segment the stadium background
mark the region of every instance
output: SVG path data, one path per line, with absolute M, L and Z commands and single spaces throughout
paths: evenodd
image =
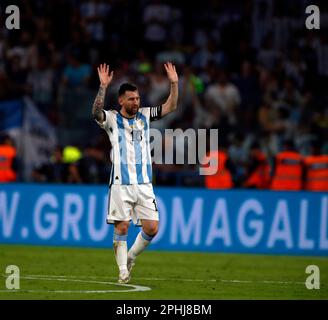
M 113 83 L 107 93 L 106 106 L 117 107 L 117 91 L 121 82 L 130 81 L 138 85 L 144 106 L 161 104 L 168 94 L 169 86 L 161 64 L 168 60 L 176 63 L 179 76 L 179 104 L 177 112 L 153 124 L 162 131 L 166 128 L 219 129 L 219 143 L 227 148 L 235 190 L 207 190 L 196 165 L 154 165 L 154 182 L 162 221 L 159 234 L 151 249 L 228 253 L 247 253 L 309 256 L 307 263 L 320 264 L 327 279 L 328 227 L 328 198 L 326 192 L 291 192 L 247 189 L 245 183 L 254 165 L 250 147 L 256 142 L 273 166 L 275 155 L 281 151 L 286 140 L 292 140 L 298 152 L 305 156 L 311 153 L 311 145 L 319 146 L 322 154 L 328 154 L 328 97 L 326 88 L 328 84 L 327 3 L 323 1 L 251 1 L 205 1 L 201 3 L 169 1 L 72 0 L 44 1 L 1 1 L 0 28 L 0 131 L 11 136 L 17 149 L 17 183 L 0 185 L 0 242 L 6 244 L 31 244 L 49 246 L 111 247 L 112 230 L 105 223 L 107 185 L 110 167 L 109 155 L 110 147 L 106 134 L 100 130 L 91 118 L 91 107 L 99 85 L 95 66 L 105 61 L 115 73 Z M 21 30 L 6 30 L 4 8 L 10 4 L 18 4 L 21 15 Z M 306 30 L 305 25 L 305 7 L 316 3 L 320 8 L 320 30 Z M 298 279 L 303 279 L 305 264 L 299 260 L 289 260 L 290 265 L 299 263 Z M 225 88 L 225 96 L 214 89 L 218 83 Z M 175 146 L 177 152 L 186 146 L 179 140 Z M 2 246 L 3 252 L 14 250 L 12 246 Z M 295 275 L 285 269 L 287 279 Z M 137 232 L 131 228 L 130 241 Z M 219 269 L 212 275 L 218 278 Z M 278 256 L 271 261 L 280 261 Z M 327 298 L 325 290 L 321 296 Z

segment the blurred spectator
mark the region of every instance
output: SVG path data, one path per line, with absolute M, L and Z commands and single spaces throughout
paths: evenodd
M 155 106 L 163 102 L 164 98 L 165 99 L 169 92 L 169 83 L 166 76 L 165 71 L 163 68 L 162 64 L 158 63 L 156 63 L 156 64 L 153 71 L 150 75 L 150 86 L 148 96 L 149 103 L 153 106 Z
M 12 54 L 8 60 L 7 68 L 7 72 L 10 79 L 14 79 L 16 85 L 20 86 L 24 91 L 27 77 L 27 69 L 23 67 L 22 61 L 22 57 L 18 54 Z
M 2 183 L 15 182 L 17 178 L 17 162 L 16 149 L 15 149 L 13 140 L 11 139 L 9 135 L 4 135 L 0 137 L 0 182 Z
M 258 53 L 257 59 L 260 65 L 261 66 L 268 70 L 272 71 L 276 65 L 280 57 L 280 53 L 273 47 L 273 40 L 271 36 L 270 35 L 263 39 L 263 44 L 260 49 Z
M 30 32 L 23 30 L 21 35 L 17 42 L 13 42 L 13 45 L 8 47 L 6 53 L 7 59 L 12 60 L 10 59 L 15 59 L 14 67 L 18 69 L 18 70 L 22 70 L 26 71 L 30 68 L 36 66 L 37 58 L 36 46 L 34 44 L 32 40 L 32 36 Z
M 252 43 L 253 47 L 258 48 L 260 47 L 261 41 L 272 28 L 272 19 L 274 11 L 274 0 L 253 0 L 252 3 L 252 18 L 251 16 L 252 24 Z
M 91 67 L 90 65 L 81 63 L 79 56 L 77 52 L 73 53 L 68 54 L 68 64 L 63 71 L 63 76 L 62 81 L 63 85 L 69 88 L 80 88 L 87 87 L 89 83 L 89 81 L 91 74 Z
M 230 164 L 230 170 L 233 166 L 234 170 L 231 169 L 234 186 L 239 187 L 241 186 L 246 174 L 246 166 L 248 158 L 247 146 L 247 142 L 244 137 L 240 132 L 232 138 L 228 148 L 228 153 Z M 219 139 L 219 146 L 221 142 Z
M 161 50 L 162 50 L 168 35 L 167 31 L 172 15 L 171 7 L 165 3 L 159 0 L 153 0 L 144 7 L 143 16 L 144 30 L 144 38 L 146 42 L 147 50 L 153 54 Z
M 238 107 L 241 101 L 239 91 L 237 87 L 229 81 L 226 71 L 220 70 L 217 79 L 215 79 L 215 83 L 211 85 L 207 88 L 205 93 L 206 103 L 211 109 L 219 109 L 221 114 L 227 116 L 230 125 L 236 124 L 237 119 L 236 116 L 237 107 Z
M 286 76 L 294 81 L 298 88 L 302 88 L 304 84 L 305 77 L 305 73 L 307 68 L 305 61 L 302 58 L 300 50 L 298 48 L 294 48 L 291 53 L 290 56 L 289 61 L 288 59 L 285 63 Z
M 257 77 L 254 71 L 253 65 L 248 61 L 243 61 L 241 67 L 241 71 L 239 75 L 233 80 L 238 89 L 240 93 L 241 99 L 240 105 L 241 109 L 246 111 L 248 109 L 254 111 L 260 103 L 260 98 L 261 100 L 259 82 Z
M 291 110 L 295 110 L 300 109 L 303 103 L 303 99 L 301 94 L 297 88 L 296 88 L 293 80 L 286 78 L 284 82 L 284 85 L 282 90 L 278 96 L 278 98 L 281 102 L 282 104 L 286 106 Z
M 193 100 L 192 104 L 194 112 L 193 113 L 194 117 L 192 121 L 193 127 L 193 128 L 198 129 L 205 129 L 214 128 L 216 125 L 217 121 L 216 117 L 214 117 L 210 110 L 207 109 L 205 104 L 203 95 L 198 95 L 194 93 L 192 95 Z
M 197 107 L 199 101 L 198 94 L 202 94 L 204 90 L 204 86 L 202 81 L 189 66 L 183 66 L 182 75 L 179 80 L 179 107 L 174 113 L 175 123 L 179 122 L 181 127 L 188 126 L 189 128 L 190 122 L 194 122 L 201 120 L 199 117 L 196 121 L 194 111 L 201 111 L 202 107 Z M 193 109 L 195 105 L 195 110 Z M 197 114 L 201 117 L 199 113 Z
M 276 109 L 269 104 L 263 104 L 260 108 L 258 114 L 258 120 L 259 124 L 260 132 L 266 136 L 272 141 L 267 143 L 271 154 L 275 154 L 281 149 L 281 145 L 282 141 L 286 138 L 291 138 L 291 135 L 296 131 L 290 120 L 290 111 L 285 107 L 280 107 Z
M 209 150 L 206 155 L 206 158 L 209 159 L 209 164 L 202 167 L 205 169 L 205 176 L 204 176 L 206 188 L 211 189 L 229 189 L 233 188 L 233 181 L 231 172 L 232 164 L 228 157 L 228 154 L 225 145 L 221 143 L 220 147 L 216 150 Z
M 270 167 L 269 162 L 265 154 L 261 150 L 259 144 L 255 142 L 250 148 L 250 152 L 247 170 L 247 179 L 243 185 L 244 187 L 248 188 L 265 189 L 269 188 L 271 178 L 270 177 Z
M 106 165 L 104 154 L 102 150 L 95 147 L 95 146 L 90 145 L 85 148 L 84 153 L 82 159 L 79 160 L 78 165 L 78 169 L 83 183 L 90 183 L 94 184 L 107 183 L 109 178 L 110 173 L 108 169 L 111 167 Z
M 158 185 L 172 185 L 176 184 L 176 176 L 181 170 L 181 165 L 176 165 L 176 152 L 174 144 L 172 139 L 171 139 L 166 135 L 162 135 L 162 141 L 161 148 L 154 146 L 152 152 L 153 165 L 154 175 L 154 183 Z M 172 163 L 165 163 L 165 154 L 168 152 L 173 153 L 172 158 Z
M 67 178 L 65 182 L 71 184 L 79 184 L 83 182 L 83 181 L 80 175 L 78 165 L 77 163 L 72 163 L 68 164 L 68 173 Z
M 166 50 L 160 51 L 156 56 L 155 62 L 162 64 L 168 61 L 170 61 L 178 65 L 182 65 L 185 64 L 185 57 L 183 53 L 180 49 L 170 45 L 167 45 Z
M 321 154 L 321 143 L 317 141 L 312 143 L 311 152 L 309 156 L 305 157 L 304 161 L 305 169 L 305 184 L 304 189 L 310 191 L 317 191 L 328 192 L 328 155 Z
M 51 67 L 45 57 L 39 57 L 37 68 L 31 71 L 28 76 L 27 82 L 30 86 L 33 100 L 37 103 L 41 110 L 47 112 L 48 106 L 49 108 L 54 99 L 53 93 L 54 77 L 54 73 Z
M 198 47 L 196 47 L 192 57 L 191 64 L 194 68 L 199 69 L 204 69 L 208 64 L 208 63 L 212 61 L 212 55 L 210 51 L 209 50 L 208 45 L 203 46 Z M 206 43 L 208 42 L 206 39 Z
M 63 149 L 59 146 L 55 148 L 55 149 L 49 163 L 45 164 L 38 168 L 35 168 L 32 173 L 32 179 L 34 182 L 57 183 L 62 183 L 66 182 L 67 172 L 68 169 L 66 164 L 63 161 Z
M 278 153 L 275 158 L 273 169 L 273 176 L 271 184 L 271 190 L 290 191 L 298 191 L 302 189 L 303 165 L 302 161 L 302 156 L 295 150 L 293 142 L 287 139 L 284 143 L 283 151 Z
M 92 40 L 97 41 L 102 41 L 105 39 L 104 22 L 105 18 L 109 15 L 111 7 L 107 1 L 101 0 L 83 0 L 80 6 L 80 13 L 82 18 L 82 22 L 85 26 L 87 33 L 90 34 Z

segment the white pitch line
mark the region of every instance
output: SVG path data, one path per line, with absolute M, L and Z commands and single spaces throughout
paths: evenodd
M 43 293 L 47 292 L 48 293 L 110 293 L 133 292 L 148 291 L 152 289 L 145 286 L 134 285 L 130 284 L 123 284 L 112 282 L 99 281 L 89 280 L 85 280 L 69 278 L 61 276 L 58 278 L 57 276 L 37 275 L 32 276 L 31 274 L 26 276 L 20 276 L 21 279 L 32 280 L 58 281 L 69 282 L 77 282 L 97 284 L 113 285 L 122 287 L 133 288 L 126 290 L 28 290 L 21 289 L 19 290 L 0 290 L 0 292 L 4 292 L 8 293 L 15 292 Z M 5 277 L 4 275 L 1 276 Z
M 142 286 L 134 285 L 133 284 L 132 289 L 122 290 L 26 290 L 22 289 L 18 290 L 0 290 L 0 292 L 4 292 L 9 293 L 13 292 L 40 293 L 87 293 L 85 294 L 94 293 L 121 293 L 134 292 L 147 291 L 151 290 L 151 288 Z M 109 282 L 106 284 L 111 284 L 115 285 L 115 283 L 111 283 Z
M 194 282 L 206 282 L 241 283 L 257 283 L 280 284 L 300 284 L 304 285 L 304 282 L 290 281 L 263 280 L 248 280 L 226 279 L 195 279 L 173 278 L 162 278 L 140 277 L 133 277 L 133 280 L 140 281 L 171 281 Z M 97 276 L 68 276 L 46 275 L 30 275 L 28 276 L 39 277 L 49 277 L 66 278 L 64 279 L 73 278 L 77 278 L 98 279 L 116 279 L 115 277 Z

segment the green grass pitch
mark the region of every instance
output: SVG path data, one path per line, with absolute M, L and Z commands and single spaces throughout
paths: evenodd
M 131 286 L 117 285 L 117 268 L 112 249 L 74 248 L 7 245 L 0 245 L 0 299 L 123 299 L 258 299 L 328 299 L 328 259 L 324 257 L 302 257 L 234 254 L 146 251 L 140 256 L 132 273 Z M 304 284 L 307 276 L 305 272 L 306 266 L 315 264 L 320 268 L 320 290 L 308 290 Z M 17 265 L 20 269 L 20 290 L 11 291 L 6 288 L 7 275 L 6 270 L 7 265 Z

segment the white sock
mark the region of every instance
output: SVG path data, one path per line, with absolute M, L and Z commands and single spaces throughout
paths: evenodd
M 127 235 L 119 235 L 115 233 L 114 234 L 113 244 L 114 250 L 115 258 L 120 271 L 125 270 L 127 270 Z
M 128 253 L 128 257 L 134 260 L 135 260 L 138 255 L 143 252 L 150 243 L 154 236 L 150 236 L 141 231 L 137 236 L 135 241 Z

